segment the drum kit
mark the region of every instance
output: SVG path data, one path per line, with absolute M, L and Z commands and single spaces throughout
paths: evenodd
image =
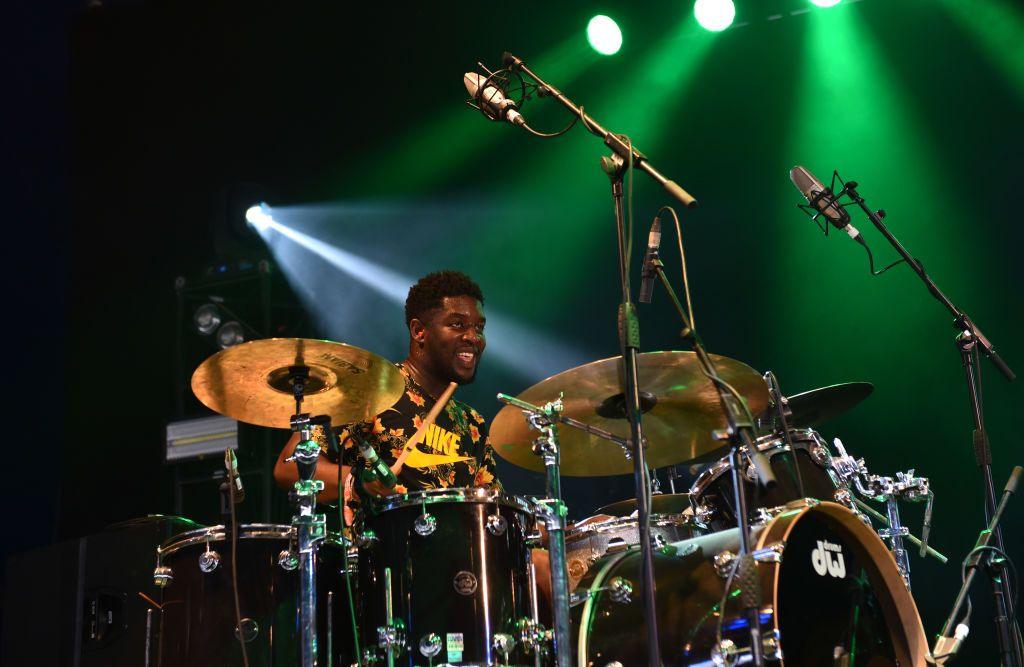
M 511 465 L 548 472 L 547 498 L 527 498 L 484 487 L 409 491 L 362 504 L 353 526 L 331 533 L 315 500 L 324 483 L 314 478 L 320 448 L 311 437 L 312 426 L 366 421 L 398 401 L 405 383 L 396 366 L 373 353 L 341 343 L 301 339 L 267 339 L 228 348 L 205 361 L 193 375 L 193 391 L 208 407 L 240 421 L 271 427 L 288 427 L 301 435 L 294 457 L 301 475 L 291 495 L 296 507 L 292 525 L 234 523 L 193 529 L 167 540 L 157 551 L 154 579 L 162 591 L 159 665 L 474 665 L 554 665 L 559 643 L 571 650 L 571 664 L 603 667 L 644 664 L 648 616 L 639 598 L 643 583 L 637 498 L 610 503 L 586 520 L 567 526 L 559 475 L 594 477 L 630 473 L 632 456 L 619 381 L 621 358 L 602 359 L 555 375 L 514 396 L 498 395 L 507 404 L 493 421 L 489 437 L 496 453 Z M 730 460 L 714 433 L 725 425 L 714 391 L 691 352 L 654 352 L 638 355 L 649 467 L 667 469 L 671 493 L 653 492 L 648 504 L 661 658 L 665 665 L 735 665 L 751 661 L 748 603 L 756 600 L 764 659 L 792 664 L 923 665 L 928 648 L 911 592 L 905 540 L 912 539 L 921 552 L 946 560 L 900 524 L 898 502 L 931 500 L 928 480 L 908 471 L 889 478 L 872 474 L 837 441 L 831 445 L 812 427 L 855 406 L 872 391 L 866 382 L 837 385 L 786 398 L 772 393 L 774 379 L 730 358 L 715 357 L 716 366 L 758 417 L 757 449 L 766 456 L 778 482 L 768 493 L 758 489 L 756 469 L 743 452 L 753 571 L 739 571 L 740 533 Z M 707 464 L 687 492 L 676 492 L 674 470 L 682 464 Z M 550 557 L 550 583 L 537 564 Z M 558 600 L 565 600 L 565 622 L 559 623 Z M 884 503 L 884 515 L 867 503 Z

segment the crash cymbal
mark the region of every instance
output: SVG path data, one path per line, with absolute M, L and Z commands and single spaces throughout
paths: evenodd
M 680 493 L 678 494 L 653 494 L 650 512 L 652 514 L 679 514 L 691 507 L 689 493 Z M 604 514 L 621 517 L 626 517 L 637 511 L 637 501 L 634 497 L 626 500 L 616 502 L 597 509 L 596 514 Z
M 787 401 L 792 414 L 787 420 L 789 427 L 805 427 L 816 426 L 840 415 L 851 409 L 864 400 L 873 392 L 873 384 L 866 382 L 849 382 L 815 389 L 788 397 Z
M 637 360 L 648 465 L 654 468 L 711 458 L 724 453 L 726 446 L 712 437 L 712 431 L 726 427 L 717 391 L 703 374 L 693 352 L 664 351 L 639 354 Z M 541 406 L 563 394 L 563 415 L 610 432 L 623 439 L 628 438 L 630 429 L 625 417 L 624 402 L 620 387 L 621 357 L 614 357 L 583 365 L 543 380 L 519 395 L 519 399 Z M 568 476 L 595 476 L 633 473 L 633 463 L 625 458 L 620 445 L 565 425 L 559 425 L 558 432 L 561 449 L 561 474 Z M 498 455 L 516 465 L 530 470 L 543 471 L 543 462 L 532 451 L 531 446 L 538 433 L 529 426 L 518 408 L 507 406 L 498 413 L 491 426 L 489 441 Z M 762 414 L 770 399 L 762 377 L 746 364 L 726 357 L 711 355 L 720 376 L 746 398 L 753 414 Z
M 394 364 L 376 354 L 346 344 L 321 340 L 280 338 L 256 340 L 225 349 L 204 361 L 192 376 L 192 389 L 199 400 L 212 410 L 242 422 L 267 427 L 288 428 L 296 407 L 292 389 L 291 366 L 303 366 L 309 369 L 301 411 L 315 415 L 329 415 L 335 425 L 369 419 L 391 406 L 401 397 L 405 384 L 402 374 Z

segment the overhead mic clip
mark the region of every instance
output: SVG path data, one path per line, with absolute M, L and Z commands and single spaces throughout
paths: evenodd
M 843 204 L 840 199 L 848 193 L 847 183 L 843 181 L 837 170 L 834 170 L 830 186 L 818 192 L 805 204 L 798 203 L 797 206 L 803 211 L 814 221 L 825 236 L 829 235 L 830 226 L 825 212 L 831 207 L 844 210 L 852 202 Z M 839 193 L 835 193 L 836 180 L 843 186 Z M 856 186 L 856 182 L 851 182 L 851 186 Z M 824 222 L 819 218 L 826 217 Z

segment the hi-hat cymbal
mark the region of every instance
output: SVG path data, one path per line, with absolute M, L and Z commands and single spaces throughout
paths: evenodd
M 703 374 L 693 352 L 665 351 L 639 354 L 637 360 L 648 465 L 653 468 L 712 458 L 724 452 L 727 445 L 714 439 L 711 432 L 726 426 L 717 391 Z M 614 357 L 583 365 L 543 380 L 519 395 L 519 399 L 539 406 L 563 395 L 563 415 L 610 432 L 623 439 L 628 439 L 630 430 L 625 414 L 620 382 L 622 367 L 621 357 Z M 633 463 L 625 458 L 622 446 L 561 424 L 558 428 L 560 447 L 561 474 L 568 476 L 592 476 L 626 474 L 633 472 Z M 497 454 L 515 465 L 531 470 L 543 471 L 543 461 L 532 452 L 531 446 L 538 434 L 529 426 L 518 408 L 506 405 L 491 424 L 489 440 Z M 769 402 L 768 390 L 761 376 L 746 364 L 726 357 L 711 355 L 720 376 L 744 397 L 754 415 L 761 414 Z
M 251 341 L 221 351 L 204 361 L 192 376 L 192 389 L 199 400 L 212 410 L 242 422 L 267 427 L 288 428 L 296 407 L 292 386 L 292 367 L 308 367 L 301 410 L 312 415 L 329 415 L 335 425 L 369 419 L 391 406 L 402 396 L 405 384 L 402 374 L 394 364 L 371 352 L 345 344 L 323 340 L 276 338 Z
M 792 396 L 786 399 L 792 414 L 787 420 L 789 427 L 806 427 L 819 425 L 846 412 L 867 398 L 873 391 L 873 384 L 866 382 L 849 382 L 815 389 Z
M 651 496 L 650 514 L 680 514 L 691 507 L 690 496 L 687 492 L 676 494 L 656 494 Z M 605 514 L 620 517 L 626 517 L 637 511 L 638 504 L 635 498 L 626 499 L 602 507 L 597 510 L 595 514 Z

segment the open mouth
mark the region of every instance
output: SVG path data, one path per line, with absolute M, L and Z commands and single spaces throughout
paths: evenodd
M 456 353 L 456 359 L 463 365 L 467 367 L 471 367 L 475 366 L 478 356 L 476 352 L 472 350 L 463 350 Z

